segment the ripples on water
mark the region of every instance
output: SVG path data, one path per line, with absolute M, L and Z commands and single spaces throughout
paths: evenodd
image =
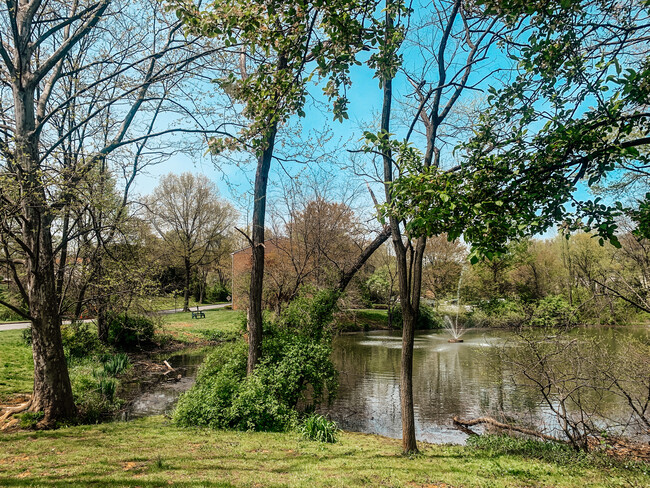
M 470 330 L 463 335 L 464 343 L 448 343 L 449 335 L 442 331 L 424 332 L 416 335 L 414 350 L 414 376 L 413 380 L 416 432 L 419 439 L 437 443 L 464 443 L 467 436 L 453 427 L 452 417 L 473 418 L 484 415 L 512 415 L 523 418 L 540 427 L 554 429 L 555 419 L 532 391 L 517 391 L 511 380 L 514 372 L 491 351 L 494 346 L 515 345 L 512 332 Z M 347 335 L 336 338 L 334 346 L 334 362 L 340 374 L 339 394 L 330 407 L 323 409 L 342 429 L 372 433 L 401 438 L 401 424 L 399 390 L 401 339 L 400 333 L 383 331 Z

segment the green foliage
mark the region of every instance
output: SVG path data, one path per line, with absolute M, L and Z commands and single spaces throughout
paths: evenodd
M 32 346 L 32 331 L 31 326 L 21 331 L 21 339 L 24 344 L 28 346 Z
M 205 294 L 205 298 L 208 303 L 214 303 L 227 301 L 228 297 L 232 294 L 231 293 L 230 289 L 224 284 L 215 283 L 212 287 L 207 287 Z
M 86 356 L 76 359 L 70 368 L 70 374 L 74 398 L 79 410 L 79 420 L 83 423 L 95 423 L 111 418 L 124 402 L 116 394 L 119 388 L 120 382 L 119 376 L 127 370 L 130 365 L 129 357 L 123 353 L 117 354 L 98 354 Z
M 407 220 L 409 231 L 417 235 L 438 235 L 447 231 L 450 240 L 460 236 L 473 245 L 472 262 L 505 251 L 508 241 L 540 233 L 560 223 L 566 231 L 591 230 L 596 233 L 601 244 L 608 240 L 616 247 L 621 247 L 616 233 L 621 215 L 631 213 L 639 222 L 641 234 L 645 233 L 647 199 L 637 198 L 643 205 L 636 211 L 626 208 L 627 202 L 586 196 L 575 191 L 579 182 L 594 187 L 608 178 L 618 181 L 625 172 L 643 178 L 649 159 L 647 134 L 650 130 L 647 106 L 650 95 L 650 61 L 646 50 L 637 50 L 636 45 L 644 42 L 650 30 L 646 20 L 650 10 L 647 2 L 631 2 L 623 8 L 617 3 L 600 1 L 588 2 L 489 2 L 490 12 L 501 18 L 527 27 L 503 42 L 508 45 L 508 55 L 516 64 L 516 74 L 509 85 L 501 89 L 489 88 L 489 108 L 481 113 L 473 127 L 474 136 L 462 146 L 464 159 L 457 172 L 422 167 L 422 158 L 407 147 L 393 149 L 402 175 L 392 186 L 394 201 L 384 211 Z
M 550 295 L 541 299 L 535 304 L 530 321 L 530 325 L 534 327 L 569 327 L 575 325 L 577 320 L 574 310 L 565 299 L 561 296 Z
M 478 303 L 469 315 L 468 319 L 473 327 L 497 327 L 512 328 L 525 326 L 540 327 L 570 327 L 576 325 L 577 321 L 575 311 L 563 297 L 558 295 L 549 295 L 539 300 L 526 303 L 516 299 L 500 299 L 484 300 Z
M 22 317 L 8 308 L 0 304 L 0 321 L 17 321 L 24 320 L 24 317 Z M 6 286 L 0 284 L 0 300 L 2 300 L 13 305 L 15 305 L 21 301 L 13 295 Z
M 520 301 L 507 299 L 495 299 L 481 301 L 468 316 L 468 320 L 473 327 L 505 327 L 507 328 L 523 326 L 528 319 L 528 315 L 523 304 Z
M 82 321 L 74 321 L 69 324 L 65 324 L 61 326 L 61 333 L 64 350 L 68 359 L 81 358 L 90 355 L 102 347 L 97 336 L 96 331 L 92 330 L 90 324 Z
M 39 421 L 43 419 L 44 415 L 44 412 L 40 411 L 38 412 L 26 412 L 20 415 L 19 425 L 21 429 L 35 429 Z
M 104 372 L 110 376 L 114 377 L 118 375 L 127 369 L 130 365 L 130 361 L 128 357 L 125 353 L 120 353 L 103 359 L 102 363 Z
M 334 421 L 330 421 L 322 415 L 316 414 L 311 414 L 302 421 L 299 430 L 303 437 L 310 440 L 331 443 L 335 443 L 337 440 L 338 427 Z
M 505 454 L 522 456 L 528 458 L 538 459 L 566 466 L 584 466 L 589 464 L 589 455 L 584 451 L 578 451 L 566 443 L 543 441 L 505 435 L 481 435 L 479 436 L 470 436 L 467 440 L 467 445 L 472 448 L 486 451 L 489 457 L 494 457 Z
M 237 331 L 226 331 L 215 329 L 202 329 L 197 331 L 197 333 L 204 337 L 207 340 L 213 342 L 219 342 L 232 341 L 238 338 L 241 334 Z
M 330 292 L 321 292 L 310 298 L 302 297 L 290 304 L 284 313 L 273 321 L 266 319 L 262 358 L 252 375 L 246 375 L 247 347 L 243 341 L 223 344 L 209 354 L 199 372 L 195 386 L 181 397 L 174 413 L 174 420 L 181 425 L 199 425 L 217 428 L 232 428 L 248 430 L 283 431 L 293 427 L 296 422 L 298 405 L 312 406 L 322 401 L 326 392 L 332 394 L 336 387 L 336 371 L 331 361 L 331 338 L 324 331 L 332 319 L 332 309 L 337 295 Z
M 126 313 L 121 314 L 111 313 L 107 315 L 108 327 L 108 343 L 114 346 L 127 348 L 141 345 L 152 341 L 154 334 L 155 326 L 153 320 L 144 316 L 130 315 Z

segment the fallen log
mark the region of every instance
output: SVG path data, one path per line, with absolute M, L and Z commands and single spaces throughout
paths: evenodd
M 500 422 L 490 417 L 481 417 L 476 419 L 468 420 L 459 419 L 458 417 L 453 417 L 454 425 L 464 432 L 473 435 L 478 435 L 469 428 L 469 427 L 482 424 L 487 424 L 502 430 L 512 431 L 554 442 L 567 443 L 567 441 L 539 432 L 534 430 L 507 424 Z

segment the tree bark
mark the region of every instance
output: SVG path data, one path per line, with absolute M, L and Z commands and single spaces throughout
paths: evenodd
M 335 290 L 344 291 L 353 277 L 371 256 L 391 235 L 391 228 L 387 225 L 376 237 L 362 252 L 357 259 L 349 269 L 345 270 L 341 274 L 339 281 L 335 287 Z
M 190 312 L 189 305 L 190 290 L 191 274 L 191 263 L 189 257 L 186 256 L 184 259 L 184 297 L 183 312 Z
M 409 278 L 409 269 L 407 259 L 407 250 L 403 242 L 398 220 L 391 216 L 390 223 L 391 236 L 396 254 L 400 300 L 402 312 L 402 341 L 400 387 L 400 400 L 402 424 L 402 445 L 404 453 L 418 453 L 415 431 L 415 427 L 412 382 L 414 337 L 418 308 L 414 308 L 411 299 L 412 293 L 411 284 L 415 284 Z M 392 97 L 392 79 L 384 77 L 382 81 L 383 85 L 383 100 L 381 124 L 381 137 L 389 138 Z M 393 163 L 390 149 L 384 149 L 383 159 L 386 200 L 389 204 L 392 200 L 390 189 L 390 184 L 393 180 Z M 386 37 L 392 31 L 393 22 L 387 1 L 386 24 Z M 417 286 L 418 306 L 419 304 L 419 286 Z
M 252 221 L 252 263 L 249 298 L 248 328 L 249 342 L 249 349 L 247 365 L 247 374 L 251 374 L 260 358 L 262 341 L 262 308 L 264 261 L 264 234 L 266 203 L 268 176 L 274 148 L 274 144 L 277 131 L 277 121 L 273 121 L 270 125 L 264 142 L 265 146 L 258 159 L 254 190 L 254 205 Z
M 13 89 L 16 124 L 15 139 L 15 164 L 19 171 L 22 199 L 22 231 L 25 247 L 30 250 L 26 258 L 27 290 L 32 328 L 32 339 L 34 370 L 34 388 L 30 412 L 44 412 L 44 417 L 40 424 L 44 427 L 54 426 L 55 421 L 74 417 L 76 413 L 61 337 L 61 322 L 58 297 L 56 291 L 56 275 L 54 267 L 54 254 L 51 230 L 52 216 L 48 210 L 44 185 L 41 179 L 38 148 L 38 137 L 35 130 L 34 93 L 33 88 L 26 88 L 16 83 Z

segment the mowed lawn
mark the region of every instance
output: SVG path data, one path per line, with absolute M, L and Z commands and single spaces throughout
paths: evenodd
M 205 318 L 193 319 L 191 312 L 181 312 L 172 314 L 168 314 L 161 316 L 162 322 L 162 332 L 171 335 L 173 339 L 183 342 L 196 342 L 216 333 L 222 333 L 228 335 L 234 334 L 239 330 L 243 330 L 244 312 L 222 308 L 220 309 L 208 310 L 204 311 Z
M 124 423 L 120 422 L 93 426 L 78 426 L 47 432 L 30 432 L 0 435 L 0 487 L 34 486 L 40 487 L 129 486 L 151 487 L 166 486 L 203 487 L 342 487 L 359 486 L 410 487 L 607 487 L 619 486 L 640 487 L 650 486 L 650 477 L 641 468 L 625 469 L 620 467 L 598 468 L 570 463 L 566 465 L 460 446 L 439 446 L 422 444 L 422 454 L 410 457 L 400 455 L 400 441 L 371 435 L 344 433 L 336 445 L 304 440 L 296 433 L 267 433 L 218 431 L 177 427 L 161 416 Z
M 33 362 L 31 348 L 24 343 L 21 337 L 22 330 L 12 330 L 8 331 L 0 331 L 0 404 L 18 395 L 31 393 L 33 388 Z M 205 319 L 191 319 L 191 313 L 179 313 L 161 316 L 162 328 L 156 332 L 163 334 L 169 334 L 178 341 L 190 343 L 206 339 L 206 334 L 199 331 L 207 331 L 213 334 L 220 331 L 224 334 L 235 334 L 240 327 L 243 316 L 243 312 L 221 309 L 205 311 Z
M 18 395 L 31 393 L 33 388 L 33 363 L 31 347 L 26 345 L 22 339 L 22 330 L 10 330 L 8 331 L 0 331 L 0 403 Z

